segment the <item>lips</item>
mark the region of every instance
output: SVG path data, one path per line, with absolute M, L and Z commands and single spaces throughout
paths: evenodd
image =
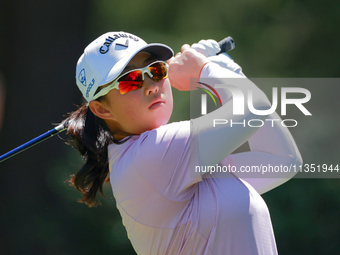
M 158 108 L 158 107 L 163 105 L 165 102 L 165 100 L 161 98 L 156 98 L 158 99 L 153 100 L 150 105 L 149 108 L 149 109 L 153 109 Z

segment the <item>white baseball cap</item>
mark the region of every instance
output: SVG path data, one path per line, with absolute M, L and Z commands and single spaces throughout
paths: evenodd
M 145 41 L 138 37 L 129 33 L 123 32 L 109 32 L 102 35 L 89 44 L 85 49 L 84 52 L 78 60 L 76 70 L 76 82 L 85 99 L 89 102 L 96 99 L 95 94 L 98 87 L 109 83 L 119 76 L 120 74 L 132 58 L 139 52 L 147 52 L 153 55 L 156 59 L 165 61 L 171 58 L 174 54 L 172 49 L 166 45 L 157 43 L 147 44 Z

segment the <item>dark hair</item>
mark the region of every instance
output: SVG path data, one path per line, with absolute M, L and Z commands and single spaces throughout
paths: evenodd
M 96 198 L 98 191 L 104 196 L 103 189 L 103 183 L 109 181 L 108 144 L 120 142 L 115 141 L 112 134 L 103 119 L 99 118 L 93 114 L 89 107 L 84 105 L 74 112 L 69 115 L 70 116 L 61 123 L 67 126 L 67 132 L 73 139 L 68 143 L 79 151 L 81 155 L 86 161 L 85 165 L 80 170 L 77 174 L 71 176 L 69 183 L 82 193 L 83 197 L 78 201 L 84 203 L 91 207 L 101 203 Z

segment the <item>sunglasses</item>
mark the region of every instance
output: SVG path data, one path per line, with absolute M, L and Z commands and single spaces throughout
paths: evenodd
M 121 96 L 131 91 L 136 90 L 141 88 L 145 79 L 144 74 L 147 73 L 150 78 L 157 82 L 168 77 L 168 64 L 163 61 L 155 61 L 147 66 L 142 68 L 132 70 L 125 73 L 121 75 L 116 79 L 108 86 L 99 91 L 95 96 L 95 98 L 105 95 L 112 89 L 119 89 Z

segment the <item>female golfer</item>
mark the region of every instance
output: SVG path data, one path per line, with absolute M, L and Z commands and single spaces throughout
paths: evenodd
M 243 179 L 238 176 L 239 171 L 196 171 L 204 166 L 230 166 L 238 170 L 245 166 L 301 164 L 301 156 L 289 131 L 281 125 L 280 118 L 276 113 L 259 116 L 254 115 L 244 104 L 244 115 L 233 115 L 233 104 L 236 100 L 228 89 L 219 88 L 216 84 L 223 84 L 223 78 L 230 78 L 229 83 L 245 95 L 252 90 L 252 103 L 255 109 L 265 110 L 270 108 L 270 102 L 262 91 L 254 84 L 244 77 L 238 65 L 224 55 L 213 56 L 219 51 L 218 44 L 213 40 L 203 41 L 192 46 L 183 45 L 180 53 L 173 56 L 173 52 L 168 46 L 161 44 L 148 44 L 135 35 L 123 32 L 110 32 L 101 36 L 86 47 L 77 64 L 76 74 L 77 84 L 88 104 L 81 107 L 67 118 L 69 132 L 73 138 L 73 143 L 87 162 L 71 181 L 83 194 L 82 201 L 90 206 L 97 204 L 96 196 L 105 181 L 110 180 L 114 196 L 130 241 L 138 254 L 209 254 L 220 255 L 277 254 L 276 246 L 269 211 L 260 195 L 288 180 L 295 173 L 287 173 L 276 178 L 253 178 Z M 209 86 L 220 95 L 223 105 L 215 111 L 196 119 L 168 124 L 173 108 L 171 86 L 181 90 L 190 90 L 190 78 L 212 78 Z M 235 154 L 230 154 L 247 140 L 251 151 Z M 265 123 L 262 127 L 234 124 L 247 122 L 252 119 Z M 212 125 L 215 119 L 233 120 L 221 125 Z

